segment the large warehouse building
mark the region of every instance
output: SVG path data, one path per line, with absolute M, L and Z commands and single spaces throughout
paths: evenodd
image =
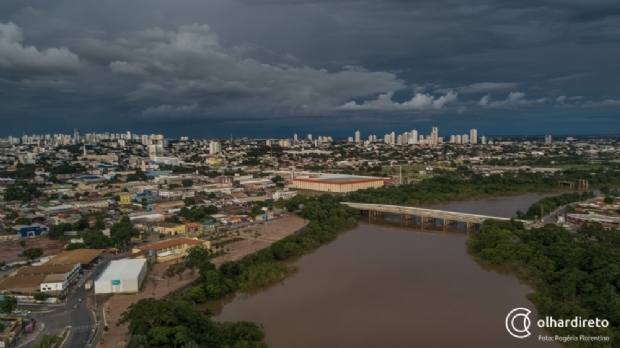
M 147 259 L 122 259 L 110 261 L 108 266 L 94 283 L 95 291 L 96 294 L 121 293 L 135 293 L 139 291 L 141 284 L 145 277 L 147 270 Z
M 384 186 L 386 182 L 390 181 L 389 178 L 335 174 L 315 174 L 307 176 L 295 177 L 292 181 L 292 188 L 325 192 L 346 193 L 369 188 L 375 188 Z

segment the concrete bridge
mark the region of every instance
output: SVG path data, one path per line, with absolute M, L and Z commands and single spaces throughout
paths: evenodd
M 443 220 L 443 226 L 455 226 L 458 222 L 465 223 L 467 228 L 478 227 L 487 219 L 510 220 L 509 218 L 505 218 L 456 212 L 438 210 L 414 207 L 376 204 L 369 204 L 345 202 L 340 203 L 361 211 L 363 215 L 374 216 L 381 216 L 386 213 L 400 215 L 402 220 L 409 220 L 418 221 L 418 217 L 421 224 L 436 224 L 437 220 Z M 516 220 L 528 224 L 529 221 Z

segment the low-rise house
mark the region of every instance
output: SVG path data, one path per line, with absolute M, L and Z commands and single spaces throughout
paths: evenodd
M 157 231 L 160 233 L 174 235 L 178 235 L 185 234 L 185 225 L 181 224 L 171 223 L 163 223 L 157 226 Z

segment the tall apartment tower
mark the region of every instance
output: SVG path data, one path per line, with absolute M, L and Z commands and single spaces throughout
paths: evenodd
M 414 130 L 411 131 L 411 139 L 412 139 L 414 144 L 418 143 L 418 131 L 414 129 Z
M 550 145 L 552 142 L 552 136 L 550 135 L 545 135 L 545 143 L 546 145 Z
M 312 134 L 308 134 L 307 137 L 308 140 L 312 141 L 313 137 L 312 138 Z
M 470 132 L 469 139 L 471 144 L 477 144 L 478 140 L 477 131 L 476 129 L 471 129 Z
M 356 143 L 362 142 L 361 141 L 361 135 L 360 131 L 356 131 L 355 133 L 355 137 L 354 139 Z
M 293 140 L 296 144 L 298 140 L 298 137 L 296 133 L 294 133 Z
M 433 146 L 437 146 L 438 144 L 438 127 L 432 127 L 430 138 L 430 145 Z
M 210 155 L 214 155 L 221 152 L 221 143 L 218 141 L 216 141 L 212 140 L 209 144 L 209 153 Z

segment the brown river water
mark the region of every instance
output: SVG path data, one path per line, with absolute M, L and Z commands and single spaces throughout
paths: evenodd
M 422 232 L 418 226 L 398 221 L 379 221 L 373 219 L 372 223 L 363 222 L 356 228 L 342 234 L 334 241 L 294 261 L 300 271 L 279 283 L 247 294 L 237 294 L 206 304 L 215 314 L 214 319 L 220 321 L 248 320 L 261 324 L 266 333 L 265 341 L 270 348 L 323 348 L 428 347 L 560 347 L 559 343 L 539 341 L 537 336 L 546 334 L 534 324 L 530 327 L 533 336 L 523 339 L 512 338 L 505 328 L 506 315 L 515 307 L 524 307 L 533 311 L 531 318 L 537 317 L 534 305 L 524 297 L 533 291 L 513 276 L 500 271 L 481 267 L 466 251 L 467 232 L 463 229 L 444 230 L 439 226 L 435 232 Z M 511 217 L 517 209 L 524 210 L 543 196 L 524 196 L 437 205 L 431 208 L 504 217 Z

